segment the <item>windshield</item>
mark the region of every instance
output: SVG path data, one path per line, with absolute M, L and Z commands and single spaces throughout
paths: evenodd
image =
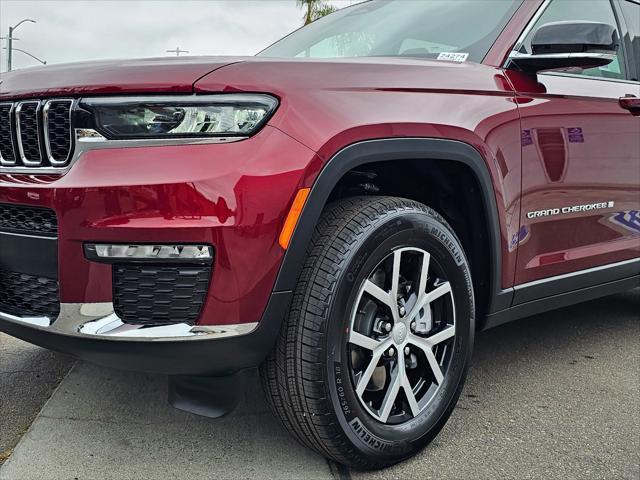
M 261 52 L 259 56 L 278 57 L 326 58 L 374 56 L 399 56 L 454 59 L 461 61 L 481 62 L 510 18 L 521 4 L 523 0 L 391 0 L 373 0 L 365 3 L 346 8 L 321 19 L 295 32 Z M 459 55 L 445 55 L 452 52 Z

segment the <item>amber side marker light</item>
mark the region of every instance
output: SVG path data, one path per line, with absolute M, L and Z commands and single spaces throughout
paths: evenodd
M 304 188 L 299 190 L 298 190 L 285 222 L 279 238 L 279 243 L 282 248 L 286 250 L 287 249 L 303 208 L 310 192 L 311 188 Z

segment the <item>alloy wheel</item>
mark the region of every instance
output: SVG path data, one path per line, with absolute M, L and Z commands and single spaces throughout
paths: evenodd
M 372 417 L 383 423 L 394 425 L 404 423 L 416 417 L 426 409 L 444 381 L 453 352 L 455 332 L 455 307 L 451 285 L 443 275 L 443 271 L 425 250 L 409 247 L 393 251 L 377 265 L 359 289 L 351 317 L 348 339 L 352 382 L 359 401 Z

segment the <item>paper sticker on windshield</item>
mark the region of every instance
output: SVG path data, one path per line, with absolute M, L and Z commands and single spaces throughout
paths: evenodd
M 451 61 L 455 62 L 462 63 L 466 61 L 469 55 L 468 53 L 445 52 L 440 52 L 436 60 L 442 60 Z

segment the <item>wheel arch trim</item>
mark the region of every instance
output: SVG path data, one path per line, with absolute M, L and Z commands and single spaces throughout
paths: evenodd
M 493 182 L 486 161 L 477 149 L 470 145 L 461 141 L 435 138 L 388 138 L 362 141 L 345 147 L 328 160 L 316 178 L 294 232 L 276 280 L 274 291 L 293 291 L 302 267 L 307 249 L 318 221 L 333 189 L 346 173 L 361 165 L 380 162 L 411 160 L 434 160 L 459 162 L 471 168 L 480 188 L 486 220 L 492 259 L 492 269 L 490 273 L 490 297 L 488 305 L 488 313 L 508 308 L 511 304 L 513 293 L 512 289 L 501 290 L 502 251 L 499 215 Z

